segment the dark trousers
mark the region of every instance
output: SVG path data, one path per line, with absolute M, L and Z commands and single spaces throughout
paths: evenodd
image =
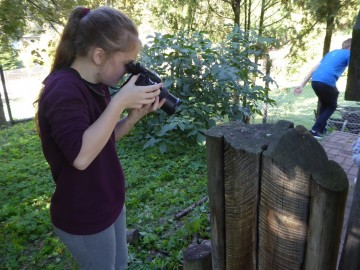
M 314 125 L 313 124 L 312 130 L 321 133 L 326 131 L 325 126 L 326 128 L 327 120 L 329 119 L 336 109 L 339 92 L 336 87 L 333 87 L 323 83 L 315 81 L 312 82 L 312 87 L 320 102 L 320 107 L 319 114 Z

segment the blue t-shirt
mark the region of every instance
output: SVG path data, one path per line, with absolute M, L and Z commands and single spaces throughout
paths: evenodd
M 324 83 L 333 87 L 336 87 L 336 83 L 338 79 L 342 74 L 345 70 L 349 63 L 350 54 L 350 50 L 344 49 L 337 49 L 326 54 L 321 61 L 319 67 L 315 71 L 312 76 L 312 81 L 316 81 Z

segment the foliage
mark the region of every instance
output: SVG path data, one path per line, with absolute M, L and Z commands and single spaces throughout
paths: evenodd
M 22 124 L 12 128 L 6 128 L 0 131 L 0 157 L 3 162 L 0 167 L 0 172 L 1 176 L 0 185 L 1 190 L 0 197 L 2 204 L 0 210 L 0 265 L 6 269 L 21 269 L 25 268 L 34 269 L 47 266 L 51 268 L 63 255 L 64 250 L 59 244 L 52 233 L 52 229 L 48 215 L 49 207 L 49 201 L 53 187 L 53 183 L 48 168 L 40 151 L 40 146 L 38 138 L 32 124 Z
M 205 31 L 213 42 L 220 42 L 232 31 L 224 25 L 238 21 L 243 29 L 257 32 L 259 36 L 276 38 L 279 42 L 277 48 L 291 46 L 289 53 L 290 63 L 301 63 L 307 60 L 304 53 L 311 45 L 312 39 L 325 35 L 324 26 L 327 18 L 334 17 L 335 27 L 334 31 L 348 30 L 352 27 L 356 13 L 358 0 L 348 0 L 324 1 L 308 0 L 288 1 L 266 0 L 221 1 L 215 0 L 198 1 L 194 0 L 183 0 L 179 1 L 159 0 L 150 1 L 140 0 L 133 1 L 125 0 L 120 1 L 110 0 L 70 0 L 49 1 L 35 0 L 31 1 L 11 0 L 2 0 L 0 4 L 0 48 L 2 52 L 13 50 L 12 45 L 26 34 L 37 37 L 50 30 L 54 30 L 59 33 L 72 8 L 80 5 L 92 8 L 102 5 L 110 5 L 123 11 L 130 16 L 139 27 L 141 34 L 157 32 L 173 34 L 183 30 L 200 32 Z M 46 58 L 40 49 L 33 52 L 35 56 L 35 61 L 42 62 L 37 56 Z M 46 48 L 46 53 L 51 54 L 53 46 Z M 331 7 L 337 12 L 330 12 Z M 293 66 L 286 70 L 292 70 Z
M 4 51 L 0 56 L 0 64 L 2 65 L 3 69 L 4 70 L 8 70 L 21 68 L 23 67 L 22 62 L 18 60 L 18 55 L 16 50 L 8 49 L 10 50 L 4 50 Z
M 118 143 L 118 151 L 127 179 L 127 224 L 129 229 L 139 229 L 141 236 L 140 240 L 134 245 L 129 247 L 130 262 L 129 269 L 182 269 L 182 252 L 192 241 L 195 236 L 200 241 L 209 237 L 208 205 L 205 203 L 177 222 L 173 215 L 178 211 L 184 209 L 207 194 L 205 148 L 196 144 L 183 143 L 180 147 L 172 147 L 168 154 L 160 155 L 156 149 L 141 150 L 144 140 L 136 131 Z M 52 269 L 56 270 L 77 269 L 71 256 L 65 247 L 54 234 L 49 216 L 49 205 L 54 186 L 50 171 L 41 152 L 40 144 L 32 121 L 0 130 L 0 157 L 2 161 L 0 168 L 0 199 L 2 203 L 0 207 L 0 269 Z
M 150 12 L 149 23 L 153 25 L 156 30 L 160 32 L 170 33 L 174 34 L 180 31 L 195 31 L 200 32 L 205 31 L 208 33 L 212 40 L 217 42 L 223 40 L 227 33 L 225 25 L 232 22 L 231 9 L 226 5 L 219 5 L 217 0 L 210 0 L 204 1 L 190 0 L 174 1 L 154 0 L 149 7 Z M 162 23 L 160 25 L 157 20 L 150 19 L 152 16 L 159 19 Z
M 355 21 L 355 18 L 358 11 L 358 0 L 334 0 L 330 1 L 326 0 L 299 0 L 293 5 L 301 11 L 303 18 L 300 23 L 308 30 L 299 36 L 298 40 L 293 44 L 296 52 L 300 48 L 304 48 L 306 40 L 302 40 L 302 37 L 307 35 L 311 32 L 319 33 L 324 35 L 323 50 L 323 56 L 330 50 L 332 35 L 337 31 L 349 31 L 352 27 Z M 293 51 L 290 56 L 294 57 L 296 55 Z M 315 27 L 316 23 L 320 28 Z
M 245 115 L 262 114 L 257 105 L 259 101 L 273 102 L 268 97 L 268 87 L 262 86 L 267 81 L 271 81 L 271 78 L 265 76 L 254 62 L 254 56 L 262 57 L 264 53 L 259 49 L 261 45 L 268 44 L 274 40 L 260 38 L 234 27 L 234 30 L 225 41 L 214 45 L 204 32 L 195 32 L 191 34 L 183 31 L 173 35 L 162 35 L 158 33 L 150 37 L 150 41 L 145 47 L 141 56 L 142 63 L 148 68 L 155 70 L 163 78 L 165 87 L 182 100 L 178 112 L 169 117 L 162 112 L 153 115 L 146 118 L 146 131 L 148 135 L 147 147 L 159 143 L 161 151 L 166 151 L 166 144 L 176 144 L 177 140 L 173 139 L 174 131 L 179 131 L 183 137 L 195 138 L 199 143 L 204 141 L 203 132 L 217 123 L 229 120 L 242 120 Z M 241 100 L 236 100 L 239 95 Z
M 17 55 L 16 50 L 13 48 L 12 43 L 18 40 L 23 36 L 26 26 L 26 22 L 20 19 L 25 17 L 25 11 L 17 5 L 11 0 L 4 0 L 0 2 L 0 48 L 1 52 L 0 63 L 3 65 L 4 69 L 9 69 L 17 65 L 16 60 L 15 61 Z M 15 55 L 15 59 L 13 58 Z
M 187 207 L 207 194 L 205 148 L 196 144 L 184 142 L 180 145 L 172 146 L 166 154 L 159 155 L 157 149 L 151 148 L 140 151 L 144 140 L 139 133 L 134 133 L 131 137 L 119 142 L 119 154 L 127 179 L 127 219 L 129 228 L 138 228 L 143 239 L 136 246 L 130 246 L 131 269 L 181 269 L 182 259 L 182 252 L 191 242 L 195 235 L 200 239 L 209 238 L 209 225 L 207 204 L 202 205 L 189 215 L 179 221 L 174 220 L 174 214 L 178 211 Z
M 104 1 L 70 0 L 45 1 L 39 0 L 28 1 L 16 0 L 4 0 L 0 2 L 0 50 L 4 53 L 13 55 L 16 54 L 16 48 L 15 44 L 22 40 L 24 36 L 38 38 L 45 33 L 49 31 L 54 31 L 59 33 L 59 29 L 63 26 L 67 19 L 71 10 L 76 6 L 88 6 L 92 8 L 105 3 Z M 38 58 L 45 54 L 40 49 L 31 51 L 35 58 L 35 62 L 42 64 L 42 60 Z M 7 61 L 16 60 L 16 58 L 6 58 L 6 63 L 2 64 L 7 67 Z M 16 65 L 16 62 L 11 64 L 12 66 Z
M 337 27 L 341 30 L 342 29 L 352 27 L 354 22 L 354 18 L 357 14 L 358 10 L 358 4 L 359 4 L 357 0 L 335 0 L 331 1 L 325 0 L 299 0 L 295 3 L 305 12 L 309 13 L 314 18 L 318 21 L 325 23 L 331 15 L 336 18 L 335 22 Z

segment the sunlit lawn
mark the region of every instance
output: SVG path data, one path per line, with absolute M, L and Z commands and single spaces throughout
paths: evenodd
M 318 100 L 309 83 L 301 95 L 296 96 L 293 92 L 294 87 L 290 88 L 281 88 L 274 90 L 270 93 L 270 97 L 276 101 L 276 104 L 268 107 L 268 112 L 267 123 L 277 122 L 279 120 L 287 120 L 292 122 L 296 125 L 302 125 L 308 129 L 310 129 L 314 123 L 315 117 L 315 112 Z M 342 107 L 360 107 L 359 102 L 344 100 L 345 88 L 343 77 L 338 88 L 340 93 L 338 100 L 338 110 L 330 118 L 341 118 L 341 115 L 339 111 Z M 261 122 L 261 117 L 257 116 L 254 122 Z

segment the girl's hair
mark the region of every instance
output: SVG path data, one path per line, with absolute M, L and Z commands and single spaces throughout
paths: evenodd
M 111 54 L 118 51 L 128 52 L 139 46 L 140 42 L 137 29 L 133 22 L 123 13 L 113 8 L 104 6 L 90 11 L 90 10 L 83 7 L 78 7 L 74 8 L 69 17 L 57 48 L 51 72 L 65 67 L 69 67 L 73 62 L 76 56 L 84 56 L 89 52 L 91 48 L 98 47 L 102 48 L 105 52 Z
M 86 56 L 91 49 L 95 47 L 101 47 L 109 56 L 117 51 L 128 52 L 142 45 L 138 36 L 138 31 L 131 19 L 121 12 L 115 9 L 108 7 L 102 7 L 92 10 L 82 7 L 77 7 L 72 10 L 62 34 L 60 41 L 56 50 L 55 56 L 50 73 L 60 69 L 70 67 L 76 56 Z M 44 86 L 40 91 L 38 99 L 33 103 L 36 108 L 35 120 L 38 134 L 40 134 L 38 119 L 38 104 L 43 92 Z
M 349 49 L 351 46 L 352 38 L 350 38 L 346 40 L 342 43 L 342 49 Z

